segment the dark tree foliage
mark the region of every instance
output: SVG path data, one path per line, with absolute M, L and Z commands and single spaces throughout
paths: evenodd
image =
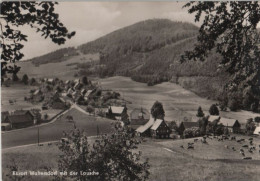
M 156 101 L 153 105 L 151 109 L 151 113 L 153 118 L 156 119 L 164 119 L 165 113 L 165 111 L 164 111 L 162 103 L 158 101 Z
M 59 148 L 62 153 L 60 157 L 58 166 L 60 171 L 66 171 L 68 172 L 73 171 L 77 173 L 77 175 L 70 175 L 66 176 L 73 180 L 85 181 L 88 180 L 104 180 L 108 181 L 117 180 L 124 180 L 126 181 L 135 180 L 139 181 L 148 179 L 149 173 L 149 165 L 147 161 L 140 161 L 141 152 L 136 152 L 137 147 L 141 140 L 137 139 L 131 131 L 131 130 L 126 127 L 122 127 L 120 123 L 116 123 L 114 127 L 116 131 L 110 135 L 103 135 L 92 144 L 89 143 L 85 133 L 76 129 L 64 134 L 68 141 L 63 141 Z M 88 172 L 92 172 L 99 173 L 96 175 L 84 175 L 80 174 L 81 171 Z M 59 180 L 66 180 L 66 178 L 62 178 Z
M 251 94 L 254 98 L 255 102 L 259 101 L 260 89 L 259 91 L 260 79 L 260 60 L 258 44 L 259 46 L 259 33 L 257 30 L 257 25 L 260 20 L 260 7 L 259 2 L 255 1 L 246 2 L 242 1 L 218 2 L 190 2 L 183 6 L 189 8 L 188 13 L 195 13 L 195 22 L 199 22 L 202 17 L 204 19 L 199 30 L 199 34 L 197 38 L 198 42 L 193 51 L 187 51 L 182 60 L 188 59 L 192 59 L 196 60 L 199 59 L 203 61 L 209 54 L 211 50 L 214 50 L 222 56 L 222 60 L 219 66 L 224 68 L 231 76 L 231 82 L 224 88 L 231 92 L 235 92 L 239 91 L 244 94 Z
M 209 111 L 210 115 L 219 115 L 219 111 L 217 106 L 215 105 L 217 104 L 212 104 L 210 107 Z
M 26 75 L 28 74 L 24 74 L 22 78 L 22 82 L 26 85 L 28 84 L 29 80 L 28 76 Z
M 248 135 L 254 134 L 253 133 L 256 127 L 256 125 L 252 118 L 251 118 L 247 120 L 246 127 L 246 131 Z
M 49 38 L 55 43 L 59 45 L 64 44 L 67 38 L 71 39 L 70 38 L 75 35 L 75 32 L 68 32 L 67 28 L 60 22 L 58 14 L 54 12 L 55 6 L 58 2 L 37 2 L 30 1 L 26 2 L 2 2 L 1 5 L 0 27 L 2 32 L 0 36 L 2 40 L 1 43 L 2 50 L 1 59 L 7 62 L 14 63 L 22 59 L 24 55 L 21 51 L 24 46 L 22 42 L 27 41 L 27 35 L 23 34 L 20 30 L 18 30 L 20 26 L 28 25 L 35 30 L 41 34 L 44 38 Z M 14 72 L 10 67 L 2 66 L 1 70 L 2 74 Z
M 197 113 L 197 115 L 195 116 L 199 117 L 203 117 L 204 115 L 203 111 L 201 107 L 199 107 Z
M 201 135 L 205 135 L 207 131 L 208 119 L 210 117 L 203 117 L 198 121 L 199 123 L 200 133 Z

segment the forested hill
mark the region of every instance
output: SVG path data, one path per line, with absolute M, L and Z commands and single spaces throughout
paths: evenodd
M 205 62 L 196 61 L 198 62 L 191 61 L 181 64 L 180 61 L 181 55 L 187 50 L 191 50 L 196 42 L 196 36 L 198 32 L 198 27 L 189 23 L 175 22 L 164 19 L 154 19 L 140 22 L 113 32 L 92 42 L 79 46 L 80 51 L 86 54 L 89 53 L 100 53 L 100 65 L 91 71 L 85 69 L 80 72 L 83 74 L 92 74 L 97 72 L 101 77 L 118 75 L 129 76 L 134 80 L 152 85 L 165 81 L 171 81 L 179 83 L 184 87 L 192 90 L 202 96 L 215 98 L 222 88 L 222 87 L 227 79 L 226 75 L 221 72 L 217 71 L 219 60 L 219 56 L 212 52 Z M 193 77 L 188 79 L 187 77 Z
M 33 63 L 48 63 L 48 61 L 57 57 L 55 61 L 61 61 L 66 60 L 63 55 L 72 56 L 77 52 L 85 54 L 94 53 L 99 53 L 100 57 L 99 63 L 90 66 L 86 63 L 78 64 L 79 75 L 91 75 L 95 74 L 101 77 L 120 75 L 131 77 L 134 81 L 144 82 L 149 85 L 153 85 L 165 81 L 173 81 L 179 83 L 184 87 L 194 91 L 200 95 L 208 97 L 215 98 L 217 94 L 223 85 L 223 80 L 227 80 L 225 75 L 216 71 L 219 60 L 219 56 L 215 54 L 211 54 L 209 58 L 204 62 L 199 61 L 195 62 L 191 61 L 181 64 L 180 59 L 184 51 L 192 49 L 196 40 L 196 36 L 198 32 L 198 27 L 189 23 L 175 22 L 165 19 L 153 19 L 140 22 L 115 31 L 96 40 L 82 45 L 75 49 L 67 49 L 58 51 L 33 59 Z M 191 79 L 183 79 L 183 77 L 194 77 Z M 225 77 L 220 80 L 220 75 Z
M 152 20 L 148 20 L 137 23 L 118 30 L 96 40 L 86 44 L 80 45 L 80 50 L 84 53 L 92 53 L 98 51 L 105 53 L 115 52 L 121 54 L 128 54 L 132 52 L 148 52 L 163 47 L 168 44 L 171 44 L 183 39 L 194 36 L 198 32 L 198 27 L 192 24 L 179 22 L 175 22 L 165 19 L 156 19 Z

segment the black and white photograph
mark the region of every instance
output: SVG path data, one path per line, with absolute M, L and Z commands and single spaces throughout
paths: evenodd
M 1 169 L 0 180 L 7 181 L 260 181 L 260 2 L 254 1 L 125 1 L 7 1 L 0 2 L 1 84 Z

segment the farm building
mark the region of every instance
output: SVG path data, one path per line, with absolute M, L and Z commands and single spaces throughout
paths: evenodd
M 260 127 L 256 127 L 253 134 L 256 135 L 260 135 Z
M 122 121 L 126 119 L 127 117 L 127 108 L 125 107 L 109 106 L 106 112 L 106 117 L 107 117 L 111 119 L 115 119 L 119 121 Z
M 221 124 L 226 127 L 227 127 L 230 133 L 238 133 L 240 132 L 240 128 L 241 126 L 239 122 L 237 121 L 239 120 L 224 118 L 220 118 L 219 123 L 217 124 Z
M 7 111 L 3 111 L 5 112 L 1 112 L 1 120 L 5 120 L 8 115 L 9 117 L 9 112 Z
M 130 127 L 134 129 L 134 130 L 140 126 L 140 125 L 144 125 L 148 122 L 150 118 L 150 114 L 147 109 L 141 108 L 140 109 L 136 108 L 130 113 Z
M 151 117 L 149 121 L 144 125 L 141 126 L 136 129 L 136 133 L 141 136 L 150 136 L 151 134 L 150 129 L 153 125 L 155 123 L 155 119 Z
M 53 99 L 52 106 L 53 109 L 66 109 L 68 105 L 64 99 L 60 97 L 56 97 L 58 98 Z
M 179 127 L 179 131 L 180 135 L 183 135 L 184 130 L 186 129 L 196 127 L 194 128 L 199 128 L 199 123 L 197 122 L 181 122 L 181 123 Z
M 150 130 L 151 130 L 151 136 L 155 138 L 169 138 L 171 130 L 170 129 L 167 124 L 166 124 L 164 120 L 160 119 L 157 119 L 153 125 L 152 126 Z
M 8 116 L 6 118 L 3 122 L 4 123 L 9 123 L 11 128 L 11 129 L 16 128 L 20 128 L 30 126 L 37 123 L 37 120 L 35 116 L 31 111 L 26 111 L 22 110 L 20 111 L 16 111 L 12 113 Z
M 9 123 L 1 123 L 1 131 L 7 131 L 11 129 L 11 124 Z

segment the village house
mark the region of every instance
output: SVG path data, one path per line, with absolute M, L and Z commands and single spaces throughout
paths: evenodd
M 149 121 L 145 124 L 141 126 L 139 126 L 136 130 L 136 134 L 140 136 L 151 136 L 155 138 L 169 138 L 171 131 L 170 129 L 164 120 L 160 119 L 155 119 L 151 117 Z
M 142 136 L 151 136 L 151 132 L 150 129 L 153 125 L 155 121 L 154 118 L 151 117 L 149 121 L 144 125 L 141 126 L 136 129 L 136 131 L 137 135 Z
M 183 133 L 186 129 L 196 127 L 194 128 L 199 128 L 199 123 L 197 122 L 190 122 L 186 121 L 188 122 L 181 122 L 181 123 L 178 130 L 179 130 L 179 134 L 182 135 L 183 135 Z
M 44 98 L 43 92 L 39 89 L 38 89 L 34 91 L 31 97 L 33 100 L 34 101 L 39 102 L 43 100 Z
M 54 109 L 65 109 L 69 106 L 67 102 L 62 98 L 60 97 L 56 97 L 58 98 L 53 99 L 52 106 L 50 106 Z
M 11 128 L 11 127 L 10 123 L 4 123 L 3 121 L 9 116 L 9 112 L 7 111 L 3 111 L 5 112 L 1 112 L 1 121 L 2 119 L 1 124 L 1 130 L 4 131 L 12 129 Z
M 87 101 L 89 97 L 93 91 L 94 90 L 87 90 L 87 91 L 84 96 L 84 100 Z
M 37 119 L 34 114 L 30 111 L 23 110 L 19 110 L 12 113 L 10 113 L 9 117 L 8 115 L 4 121 L 3 119 L 3 123 L 9 123 L 11 129 L 16 128 L 20 128 L 27 127 L 33 125 L 37 123 Z
M 115 106 L 109 106 L 106 112 L 106 117 L 111 118 L 109 119 L 114 119 L 119 121 L 123 121 L 127 119 L 128 115 L 127 117 L 127 108 L 124 106 L 119 107 Z
M 54 84 L 54 79 L 52 78 L 48 78 L 47 81 L 47 83 L 52 84 Z
M 171 130 L 170 129 L 167 124 L 166 124 L 164 120 L 160 119 L 156 119 L 156 120 L 152 126 L 150 130 L 151 130 L 151 136 L 155 138 L 169 138 Z
M 238 133 L 240 132 L 240 128 L 241 126 L 239 122 L 237 121 L 239 120 L 225 118 L 221 117 L 218 123 L 218 124 L 222 124 L 223 126 L 227 127 L 230 133 Z
M 150 114 L 147 109 L 140 107 L 142 108 L 135 108 L 130 114 L 130 127 L 135 130 L 142 125 L 144 125 L 148 122 L 150 118 Z

